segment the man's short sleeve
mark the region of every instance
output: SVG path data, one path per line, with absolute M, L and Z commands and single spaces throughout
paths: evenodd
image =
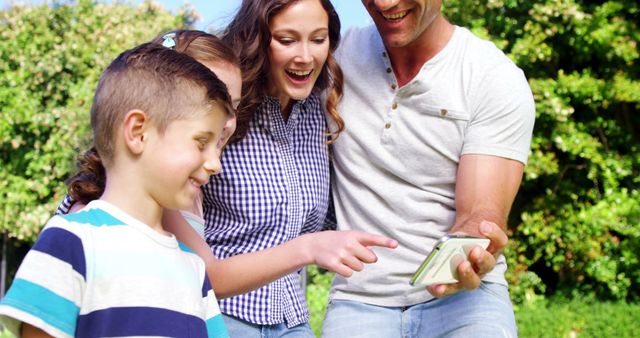
M 472 117 L 466 133 L 462 154 L 481 154 L 490 155 L 513 159 L 526 164 L 529 152 L 535 116 L 535 106 L 532 93 L 523 72 L 512 63 L 508 62 L 499 66 L 474 84 L 476 89 L 472 99 Z

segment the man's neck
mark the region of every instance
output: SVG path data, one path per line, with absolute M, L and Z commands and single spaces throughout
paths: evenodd
M 396 79 L 400 87 L 404 86 L 414 78 L 419 72 L 425 63 L 427 62 L 440 52 L 448 43 L 456 27 L 451 24 L 442 16 L 438 16 L 430 26 L 414 41 L 410 44 L 405 46 L 393 48 L 387 48 Z

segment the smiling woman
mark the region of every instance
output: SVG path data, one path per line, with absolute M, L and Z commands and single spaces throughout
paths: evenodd
M 205 202 L 206 238 L 216 257 L 225 260 L 244 253 L 297 243 L 305 243 L 304 234 L 322 230 L 329 201 L 329 166 L 327 134 L 328 128 L 319 96 L 320 91 L 327 91 L 326 110 L 335 124 L 332 136 L 336 137 L 344 125 L 335 108 L 342 94 L 342 74 L 332 55 L 338 44 L 340 36 L 340 21 L 329 0 L 245 0 L 222 37 L 241 57 L 243 81 L 243 95 L 238 110 L 237 130 L 222 159 L 225 171 L 204 188 Z M 262 330 L 305 337 L 314 337 L 308 322 L 308 314 L 297 272 L 300 265 L 285 268 L 267 268 L 275 280 L 260 289 L 224 300 L 220 303 L 230 335 L 241 337 L 259 335 Z M 287 248 L 290 262 L 306 259 L 297 249 Z M 343 236 L 334 232 L 322 235 Z

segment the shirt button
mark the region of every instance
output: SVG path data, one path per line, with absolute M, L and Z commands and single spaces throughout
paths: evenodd
M 391 86 L 392 90 L 394 90 L 398 87 L 397 86 L 396 84 L 392 84 Z
M 387 74 L 388 73 L 391 73 L 392 71 L 392 70 L 390 67 L 386 69 Z
M 394 102 L 391 107 L 393 110 L 397 109 L 398 105 L 396 102 Z
M 387 57 L 387 53 L 386 52 L 382 52 L 382 56 L 386 58 Z
M 390 129 L 391 127 L 391 123 L 389 122 L 388 121 L 385 125 L 385 129 Z
M 448 114 L 448 110 L 446 109 L 441 109 L 440 113 L 442 117 L 443 116 L 446 116 Z

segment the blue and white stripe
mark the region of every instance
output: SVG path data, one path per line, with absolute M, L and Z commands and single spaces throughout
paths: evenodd
M 283 118 L 279 100 L 267 97 L 251 122 L 246 137 L 238 143 L 227 146 L 222 157 L 223 173 L 214 177 L 204 188 L 204 200 L 205 236 L 216 257 L 222 259 L 243 253 L 252 252 L 279 245 L 302 234 L 320 230 L 325 219 L 329 198 L 329 159 L 326 141 L 326 120 L 317 95 L 312 94 L 307 100 L 295 102 L 287 122 Z M 308 321 L 308 311 L 297 273 L 292 273 L 252 292 L 220 301 L 222 312 L 249 322 L 262 325 L 285 323 L 291 327 Z
M 181 245 L 174 237 L 161 234 L 104 201 L 93 201 L 81 212 L 52 218 L 24 260 L 9 291 L 0 304 L 0 315 L 31 324 L 54 336 L 65 337 L 144 336 L 200 337 L 228 337 L 214 293 L 205 272 L 203 261 L 189 249 Z

